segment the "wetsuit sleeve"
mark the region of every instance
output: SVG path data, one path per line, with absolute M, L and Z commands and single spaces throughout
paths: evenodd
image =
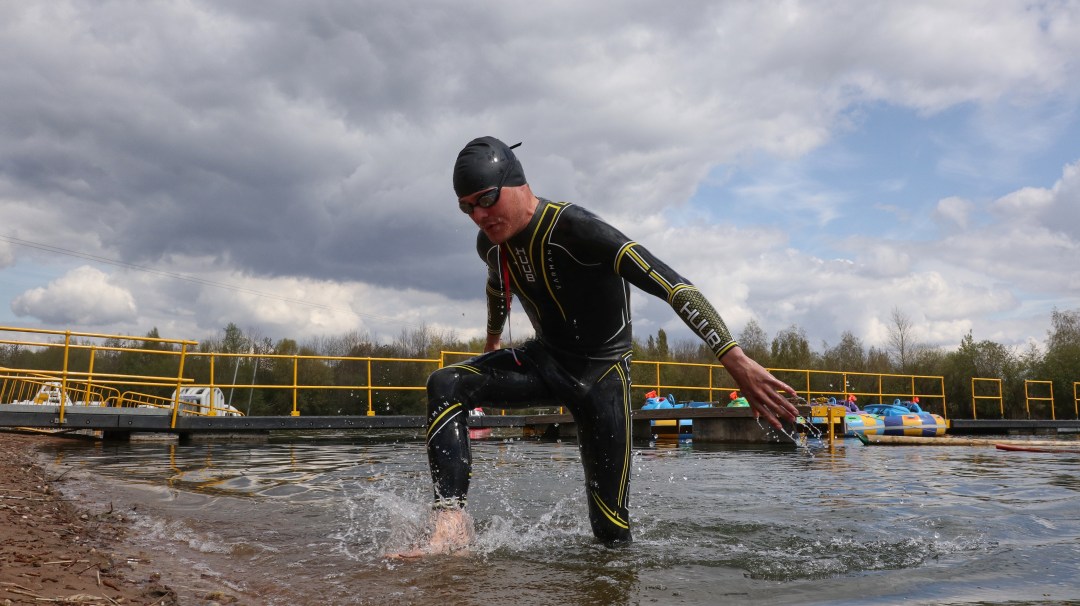
M 485 292 L 487 304 L 487 335 L 501 335 L 507 316 L 505 293 L 503 287 L 498 256 L 498 248 L 485 238 L 481 232 L 478 236 L 477 247 L 478 252 L 487 265 L 488 271 Z
M 584 209 L 579 209 L 580 217 L 574 224 L 572 231 L 574 237 L 587 252 L 588 256 L 610 264 L 615 273 L 642 290 L 666 301 L 686 324 L 705 342 L 718 359 L 737 344 L 717 311 L 695 286 L 653 255 L 644 247 L 628 238 L 618 230 Z
M 737 344 L 717 311 L 701 292 L 692 284 L 650 253 L 647 249 L 633 241 L 627 241 L 620 248 L 615 257 L 615 272 L 642 290 L 667 301 L 679 316 L 706 344 L 718 359 Z

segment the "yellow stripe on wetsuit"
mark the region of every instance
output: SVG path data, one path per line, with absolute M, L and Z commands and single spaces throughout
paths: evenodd
M 427 435 L 428 441 L 456 414 L 462 412 L 462 403 L 452 403 L 433 420 L 429 426 Z
M 567 319 L 565 309 L 557 297 L 551 284 L 549 275 L 543 263 L 544 255 L 544 248 L 557 221 L 558 217 L 569 205 L 564 203 L 559 204 L 548 202 L 543 208 L 535 230 L 533 232 L 528 247 L 525 251 L 528 261 L 534 272 L 543 275 L 544 284 L 553 302 L 558 309 L 563 320 Z M 528 301 L 536 312 L 540 314 L 541 308 L 534 303 L 527 293 L 515 272 L 511 271 L 511 278 L 517 287 L 519 296 Z M 507 244 L 506 248 L 510 253 L 514 268 L 520 269 L 520 263 L 516 252 Z M 541 262 L 537 263 L 538 258 Z
M 548 271 L 544 268 L 543 261 L 546 258 L 544 252 L 544 247 L 550 240 L 550 235 L 556 224 L 558 217 L 567 205 L 548 204 L 542 213 L 540 221 L 538 225 L 543 225 L 544 221 L 547 217 L 549 210 L 553 213 L 539 241 L 539 248 L 538 253 L 535 257 L 541 260 L 540 264 L 533 263 L 533 267 L 539 267 L 539 273 L 543 276 L 545 285 L 550 295 L 552 300 L 558 308 L 563 320 L 567 319 L 566 313 L 563 306 L 559 301 L 551 285 Z M 530 254 L 536 245 L 537 236 L 540 236 L 540 228 L 534 233 L 529 248 Z M 530 263 L 534 260 L 530 258 Z
M 623 245 L 619 250 L 616 255 L 614 266 L 615 272 L 620 275 L 621 264 L 624 257 L 628 258 L 648 277 L 660 286 L 667 294 L 667 299 L 669 303 L 676 292 L 684 288 L 693 288 L 686 283 L 672 284 L 656 271 L 652 269 L 651 265 L 639 254 L 633 248 L 639 245 L 635 241 L 630 241 Z
M 450 403 L 445 410 L 440 413 L 431 423 L 428 428 L 427 437 L 429 442 L 431 438 L 446 423 L 455 415 L 451 413 L 458 413 L 462 411 L 462 403 Z M 449 365 L 447 368 L 458 368 L 476 374 L 481 374 L 481 372 L 477 367 L 463 363 Z
M 619 492 L 617 496 L 617 504 L 621 505 L 625 502 L 628 485 L 628 476 L 630 467 L 632 427 L 629 398 L 629 378 L 622 365 L 628 362 L 633 352 L 626 352 L 622 357 L 620 361 L 616 363 L 598 379 L 596 383 L 601 381 L 613 370 L 618 373 L 622 387 L 623 413 L 625 424 L 625 449 L 623 459 L 623 467 L 619 484 Z M 593 492 L 593 497 L 597 502 L 602 512 L 614 523 L 628 529 L 628 524 L 606 506 L 597 494 Z
M 591 497 L 603 515 L 613 524 L 623 529 L 629 529 L 629 523 L 621 518 L 618 513 L 606 505 L 596 491 L 590 491 Z

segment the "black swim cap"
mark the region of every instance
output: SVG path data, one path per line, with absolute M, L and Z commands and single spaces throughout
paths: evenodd
M 519 186 L 527 183 L 521 164 L 511 150 L 521 144 L 510 146 L 493 137 L 487 136 L 472 140 L 458 154 L 453 175 L 454 192 L 461 198 L 484 189 L 498 186 L 500 182 L 505 186 Z

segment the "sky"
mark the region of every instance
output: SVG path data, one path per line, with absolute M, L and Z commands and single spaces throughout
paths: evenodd
M 0 325 L 103 333 L 197 339 L 219 336 L 229 322 L 263 337 L 305 339 L 356 332 L 384 342 L 421 327 L 466 339 L 484 334 L 484 267 L 474 251 L 476 228 L 458 209 L 450 181 L 454 158 L 470 139 L 488 134 L 514 144 L 534 193 L 583 205 L 612 223 L 698 285 L 736 335 L 753 319 L 770 336 L 797 325 L 816 349 L 837 344 L 846 330 L 869 346 L 886 347 L 894 309 L 909 319 L 915 341 L 950 350 L 966 335 L 1019 348 L 1045 343 L 1052 311 L 1080 309 L 1080 1 L 864 1 L 490 2 L 52 0 L 0 4 Z M 633 296 L 635 335 L 642 339 L 662 328 L 675 341 L 692 337 L 667 304 L 638 291 Z M 531 332 L 519 306 L 511 317 L 514 338 Z

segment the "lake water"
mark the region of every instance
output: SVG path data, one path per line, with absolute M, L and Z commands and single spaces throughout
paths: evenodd
M 257 444 L 66 443 L 43 451 L 56 472 L 68 471 L 62 489 L 89 506 L 122 513 L 133 525 L 129 540 L 155 560 L 231 588 L 261 604 L 299 605 L 350 604 L 490 605 L 615 604 L 999 604 L 1080 602 L 1080 455 L 1007 452 L 978 447 L 884 447 L 844 441 L 833 451 L 789 445 L 642 445 L 634 449 L 630 504 L 636 541 L 629 547 L 611 550 L 595 543 L 588 528 L 583 476 L 576 444 L 509 440 L 474 441 L 474 474 L 469 507 L 477 522 L 478 540 L 471 553 L 404 562 L 384 560 L 384 552 L 405 548 L 423 532 L 431 499 L 424 444 L 410 436 L 370 438 L 290 435 Z

